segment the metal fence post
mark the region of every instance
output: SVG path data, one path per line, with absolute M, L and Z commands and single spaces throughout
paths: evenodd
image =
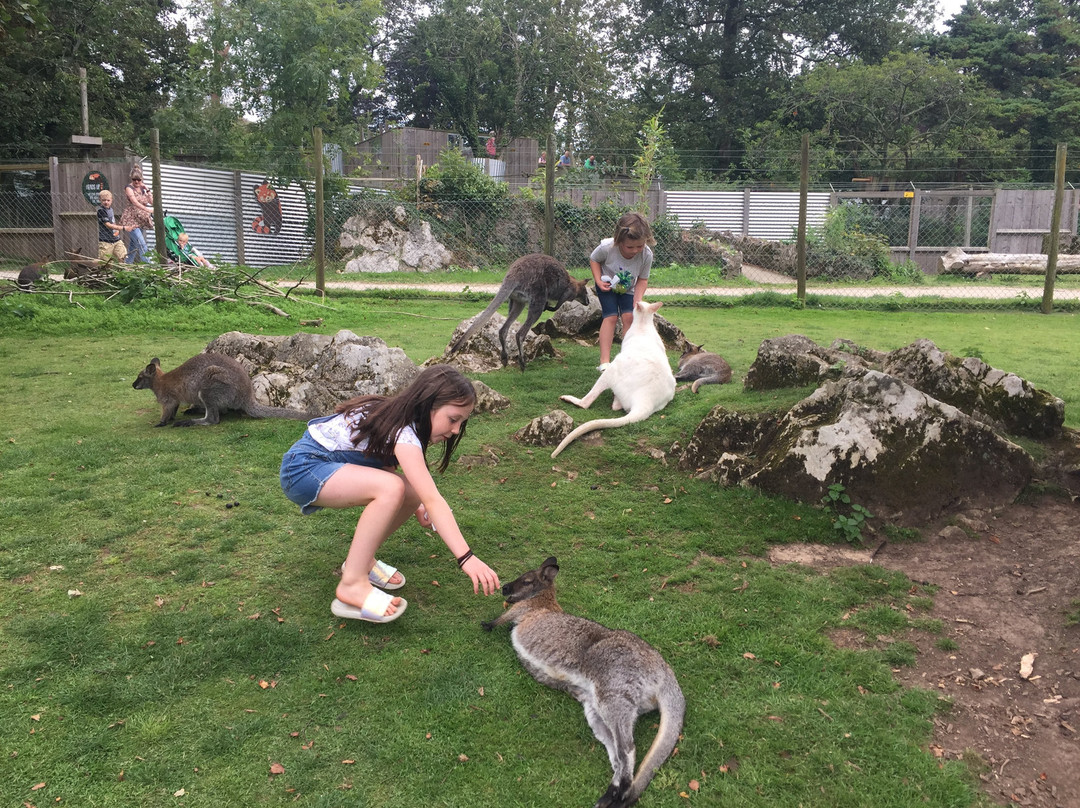
M 805 303 L 806 291 L 806 269 L 807 209 L 809 166 L 809 133 L 804 133 L 802 137 L 800 155 L 800 178 L 799 209 L 797 231 L 797 257 L 796 262 L 797 284 L 797 298 L 801 303 Z

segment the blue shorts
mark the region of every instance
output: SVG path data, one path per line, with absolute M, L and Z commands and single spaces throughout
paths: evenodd
M 603 319 L 627 313 L 634 313 L 634 296 L 632 290 L 622 294 L 611 291 L 602 291 L 597 287 L 593 288 L 599 300 Z
M 339 469 L 345 465 L 357 465 L 383 469 L 388 464 L 359 451 L 333 451 L 325 448 L 312 438 L 308 431 L 284 455 L 280 471 L 280 484 L 287 498 L 299 506 L 304 515 L 319 511 L 322 507 L 313 505 L 326 481 Z

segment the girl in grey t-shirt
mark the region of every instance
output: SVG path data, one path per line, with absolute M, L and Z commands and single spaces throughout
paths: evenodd
M 640 213 L 626 213 L 617 221 L 613 238 L 603 240 L 590 254 L 590 264 L 602 313 L 602 321 L 599 334 L 600 360 L 599 370 L 604 370 L 610 362 L 617 317 L 621 317 L 624 335 L 632 324 L 635 307 L 644 297 L 654 255 L 650 247 L 656 243 L 648 222 Z

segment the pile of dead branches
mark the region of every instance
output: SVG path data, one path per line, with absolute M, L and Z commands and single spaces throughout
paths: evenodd
M 0 296 L 17 292 L 64 295 L 75 305 L 77 297 L 85 295 L 101 296 L 124 303 L 139 301 L 157 301 L 167 305 L 196 305 L 218 302 L 236 302 L 267 309 L 283 318 L 291 315 L 276 304 L 290 299 L 290 295 L 303 281 L 298 281 L 291 287 L 283 288 L 259 279 L 260 271 L 238 266 L 220 265 L 214 268 L 178 265 L 101 263 L 91 258 L 73 254 L 70 261 L 34 264 L 23 269 L 17 282 L 10 282 L 0 287 Z M 304 300 L 304 305 L 321 305 Z M 57 276 L 62 269 L 63 280 Z

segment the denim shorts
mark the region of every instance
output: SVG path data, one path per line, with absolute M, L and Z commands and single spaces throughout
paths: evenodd
M 359 451 L 334 451 L 323 448 L 306 430 L 304 434 L 284 455 L 280 471 L 280 484 L 288 499 L 300 506 L 304 515 L 319 511 L 322 507 L 313 505 L 326 481 L 341 467 L 350 464 L 385 469 L 386 463 Z
M 622 294 L 611 291 L 602 291 L 598 288 L 594 288 L 600 304 L 603 319 L 623 313 L 632 313 L 634 309 L 634 296 L 632 290 Z

